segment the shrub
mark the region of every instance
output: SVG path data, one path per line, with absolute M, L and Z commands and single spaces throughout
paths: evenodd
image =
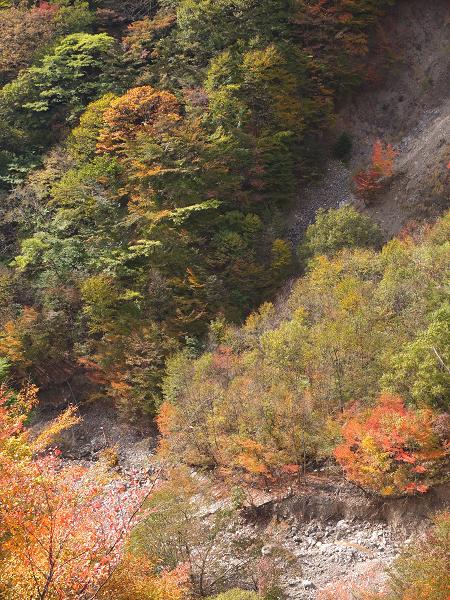
M 54 49 L 52 53 L 45 56 L 39 66 L 31 67 L 28 71 L 32 77 L 34 97 L 30 98 L 23 106 L 28 109 L 39 113 L 48 111 L 62 104 L 66 105 L 70 118 L 74 118 L 87 103 L 97 96 L 109 91 L 110 84 L 108 74 L 108 68 L 111 64 L 114 42 L 113 38 L 104 33 L 94 35 L 83 33 L 76 33 L 64 37 Z
M 258 594 L 254 592 L 237 589 L 234 589 L 211 598 L 208 600 L 261 600 L 261 598 Z
M 96 146 L 98 137 L 103 126 L 103 117 L 105 112 L 109 107 L 115 96 L 109 93 L 97 100 L 89 104 L 80 118 L 79 125 L 73 129 L 68 140 L 68 149 L 71 156 L 77 160 L 84 161 L 94 158 L 96 153 Z
M 404 345 L 398 353 L 392 357 L 392 369 L 383 376 L 381 383 L 388 389 L 401 394 L 409 401 L 421 406 L 430 405 L 448 410 L 450 394 L 450 373 L 448 367 L 450 363 L 450 304 L 444 303 L 442 307 L 430 316 L 428 328 L 418 334 L 414 340 Z
M 336 448 L 335 456 L 344 469 L 348 478 L 366 489 L 382 495 L 425 493 L 436 478 L 437 469 L 446 457 L 445 440 L 441 440 L 434 430 L 435 414 L 429 409 L 415 411 L 405 408 L 402 398 L 383 394 L 374 408 L 360 413 L 352 414 L 351 408 L 346 414 L 346 420 L 342 428 L 343 443 Z
M 365 248 L 377 247 L 381 243 L 382 237 L 380 228 L 367 216 L 360 213 L 354 208 L 349 205 L 338 209 L 331 209 L 327 211 L 320 208 L 317 214 L 315 223 L 309 226 L 306 232 L 304 241 L 300 248 L 300 256 L 309 257 L 322 254 L 332 255 L 344 248 L 354 248 L 358 247 Z
M 132 544 L 133 551 L 148 559 L 152 564 L 156 564 L 162 569 L 170 571 L 183 565 L 193 597 L 206 597 L 224 587 L 233 575 L 238 575 L 244 586 L 251 584 L 260 559 L 263 540 L 258 536 L 253 536 L 236 544 L 229 537 L 229 533 L 235 526 L 237 514 L 233 509 L 225 506 L 206 516 L 203 510 L 199 510 L 199 506 L 206 507 L 211 506 L 218 500 L 211 481 L 205 477 L 194 479 L 187 469 L 174 469 L 169 471 L 170 478 L 160 486 L 146 506 L 148 511 L 142 523 L 135 529 Z M 233 552 L 233 572 L 228 562 L 223 560 L 225 543 Z M 258 596 L 227 596 L 219 596 L 219 600 L 252 600 Z
M 338 138 L 335 143 L 333 147 L 333 157 L 344 162 L 348 162 L 351 157 L 353 145 L 352 141 L 349 135 L 344 131 Z
M 384 179 L 392 177 L 393 174 L 394 160 L 397 154 L 392 145 L 388 143 L 385 147 L 379 139 L 374 143 L 371 163 L 368 168 L 359 172 L 355 177 L 356 193 L 368 204 L 373 202 L 377 194 L 382 188 Z
M 409 545 L 403 550 L 389 571 L 388 591 L 382 594 L 369 596 L 367 600 L 448 600 L 448 592 L 450 588 L 450 571 L 448 567 L 448 558 L 450 551 L 450 512 L 445 512 L 435 516 L 434 525 L 423 539 Z
M 116 600 L 188 600 L 190 596 L 187 589 L 184 568 L 180 567 L 172 571 L 165 571 L 158 572 L 158 568 L 144 556 L 127 552 L 106 584 L 100 591 L 98 596 L 99 600 L 108 600 L 112 598 Z

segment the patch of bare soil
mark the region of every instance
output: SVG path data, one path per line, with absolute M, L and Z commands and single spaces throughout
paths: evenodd
M 149 418 L 147 423 L 140 423 L 139 427 L 121 419 L 112 401 L 104 397 L 98 397 L 98 388 L 94 385 L 81 373 L 58 385 L 54 385 L 42 391 L 40 395 L 40 403 L 33 415 L 31 425 L 34 431 L 38 432 L 50 421 L 58 416 L 69 405 L 75 405 L 81 418 L 80 423 L 60 435 L 57 446 L 62 450 L 65 459 L 79 461 L 87 464 L 100 458 L 106 449 L 111 449 L 116 460 L 118 469 L 123 471 L 132 470 L 144 471 L 149 470 L 157 441 L 156 428 Z
M 374 38 L 370 63 L 384 76 L 379 84 L 367 86 L 339 111 L 334 134 L 336 138 L 345 131 L 350 137 L 353 145 L 352 158 L 347 166 L 339 161 L 330 161 L 323 179 L 300 194 L 291 222 L 291 238 L 298 243 L 304 230 L 313 220 L 318 208 L 335 208 L 344 203 L 352 203 L 371 215 L 381 226 L 387 238 L 398 233 L 405 224 L 412 219 L 433 218 L 450 205 L 449 169 L 450 153 L 450 121 L 449 6 L 447 0 L 401 0 L 381 24 Z M 395 164 L 394 176 L 377 202 L 372 207 L 363 207 L 354 196 L 353 177 L 362 168 L 366 167 L 370 161 L 373 144 L 378 139 L 393 145 L 398 154 Z

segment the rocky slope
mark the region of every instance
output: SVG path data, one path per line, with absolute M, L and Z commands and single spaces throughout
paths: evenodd
M 369 213 L 380 223 L 387 237 L 394 235 L 410 220 L 433 217 L 449 205 L 450 197 L 449 175 L 450 139 L 449 3 L 445 0 L 431 0 L 427 4 L 420 0 L 401 0 L 385 19 L 374 36 L 370 63 L 379 80 L 368 85 L 340 110 L 335 127 L 336 138 L 345 131 L 350 137 L 353 145 L 352 156 L 348 165 L 332 159 L 322 180 L 299 194 L 298 204 L 292 217 L 291 238 L 297 242 L 306 226 L 313 221 L 317 209 L 336 207 L 343 203 L 353 203 Z M 370 161 L 373 144 L 377 139 L 393 145 L 398 154 L 392 179 L 376 205 L 366 208 L 354 197 L 353 175 Z
M 239 567 L 239 558 L 232 552 L 252 539 L 264 541 L 261 551 L 266 570 L 278 573 L 278 583 L 284 592 L 286 600 L 327 600 L 326 591 L 339 589 L 338 595 L 330 596 L 335 600 L 347 599 L 346 593 L 356 584 L 368 588 L 381 586 L 386 577 L 385 569 L 394 559 L 403 545 L 422 533 L 428 525 L 429 514 L 448 506 L 450 486 L 442 486 L 423 496 L 384 500 L 370 496 L 335 475 L 309 475 L 300 481 L 276 490 L 266 491 L 246 488 L 248 502 L 237 520 L 218 541 L 212 552 L 213 562 L 218 558 L 223 567 L 236 564 L 236 568 L 225 583 L 230 587 L 237 586 L 251 589 L 253 582 L 250 574 Z M 206 518 L 228 503 L 227 496 L 204 511 Z
M 283 572 L 282 583 L 287 598 L 294 600 L 312 600 L 321 596 L 321 592 L 329 587 L 339 585 L 343 593 L 354 584 L 380 585 L 384 578 L 384 570 L 398 553 L 401 547 L 426 527 L 428 515 L 448 505 L 450 488 L 444 486 L 421 498 L 394 499 L 383 501 L 368 496 L 355 487 L 338 480 L 311 477 L 288 498 L 273 503 L 270 510 L 271 539 L 289 552 L 294 559 Z

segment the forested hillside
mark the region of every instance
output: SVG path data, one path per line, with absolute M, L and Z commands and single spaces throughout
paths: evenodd
M 429 231 L 389 242 L 378 252 L 366 247 L 376 243 L 378 231 L 352 208 L 343 208 L 334 213 L 322 214 L 306 234 L 305 251 L 311 254 L 306 275 L 297 281 L 289 295 L 275 305 L 267 302 L 249 316 L 242 328 L 231 327 L 216 319 L 211 326 L 208 352 L 194 360 L 188 350 L 170 359 L 164 387 L 165 400 L 159 418 L 164 434 L 163 447 L 178 462 L 230 469 L 239 468 L 256 475 L 275 475 L 280 468 L 296 465 L 304 469 L 334 453 L 351 479 L 385 496 L 415 490 L 424 491 L 435 476 L 444 476 L 445 431 L 441 440 L 435 427 L 446 420 L 439 414 L 448 410 L 449 372 L 442 366 L 448 362 L 450 323 L 447 291 L 442 285 L 449 271 L 449 214 Z M 344 242 L 357 248 L 339 249 Z
M 449 449 L 450 351 L 448 165 L 447 113 L 425 115 L 417 144 L 371 135 L 394 111 L 388 106 L 364 114 L 384 114 L 369 135 L 350 113 L 384 97 L 379 88 L 402 71 L 402 60 L 392 52 L 386 19 L 401 17 L 405 0 L 0 0 L 0 600 L 190 600 L 201 597 L 219 600 L 351 600 L 447 600 L 448 511 L 436 514 L 428 536 L 402 550 L 388 520 L 382 533 L 392 541 L 388 560 L 374 565 L 376 588 L 336 583 L 343 571 L 317 567 L 324 589 L 302 577 L 308 563 L 285 540 L 274 546 L 277 517 L 266 518 L 275 493 L 300 494 L 324 485 L 324 503 L 333 492 L 373 502 L 424 502 L 426 517 L 445 504 Z M 374 545 L 362 528 L 344 561 L 364 563 L 363 542 Z M 325 176 L 331 158 L 346 175 L 345 193 Z M 422 102 L 434 81 L 420 74 Z M 442 71 L 427 57 L 439 77 L 436 103 L 442 101 Z M 418 158 L 428 148 L 425 168 Z M 104 411 L 109 421 L 95 420 Z M 267 503 L 254 499 L 268 493 Z
M 4 29 L 1 45 L 0 146 L 0 176 L 4 191 L 2 206 L 2 295 L 6 300 L 2 313 L 1 351 L 17 380 L 30 377 L 41 386 L 50 384 L 61 368 L 75 369 L 80 362 L 108 382 L 108 391 L 128 413 L 153 412 L 160 393 L 160 374 L 166 358 L 178 345 L 201 345 L 209 321 L 219 315 L 238 322 L 263 300 L 272 297 L 295 268 L 295 250 L 285 237 L 283 218 L 299 185 L 316 176 L 328 151 L 324 136 L 332 121 L 336 102 L 352 92 L 369 74 L 363 59 L 368 49 L 367 33 L 390 2 L 309 2 L 244 0 L 237 2 L 99 2 L 94 6 L 84 2 L 20 4 L 2 10 Z

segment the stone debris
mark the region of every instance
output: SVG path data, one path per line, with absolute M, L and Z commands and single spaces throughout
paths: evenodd
M 298 521 L 292 525 L 287 532 L 281 531 L 276 541 L 295 558 L 282 577 L 282 586 L 288 599 L 297 600 L 311 600 L 316 597 L 317 590 L 336 580 L 343 579 L 352 571 L 359 568 L 366 563 L 371 566 L 374 561 L 378 561 L 385 565 L 389 564 L 397 554 L 404 541 L 402 535 L 391 527 L 382 523 L 375 524 L 362 521 L 338 520 L 340 521 L 323 523 L 316 521 L 305 523 Z M 299 571 L 303 577 L 298 577 Z

